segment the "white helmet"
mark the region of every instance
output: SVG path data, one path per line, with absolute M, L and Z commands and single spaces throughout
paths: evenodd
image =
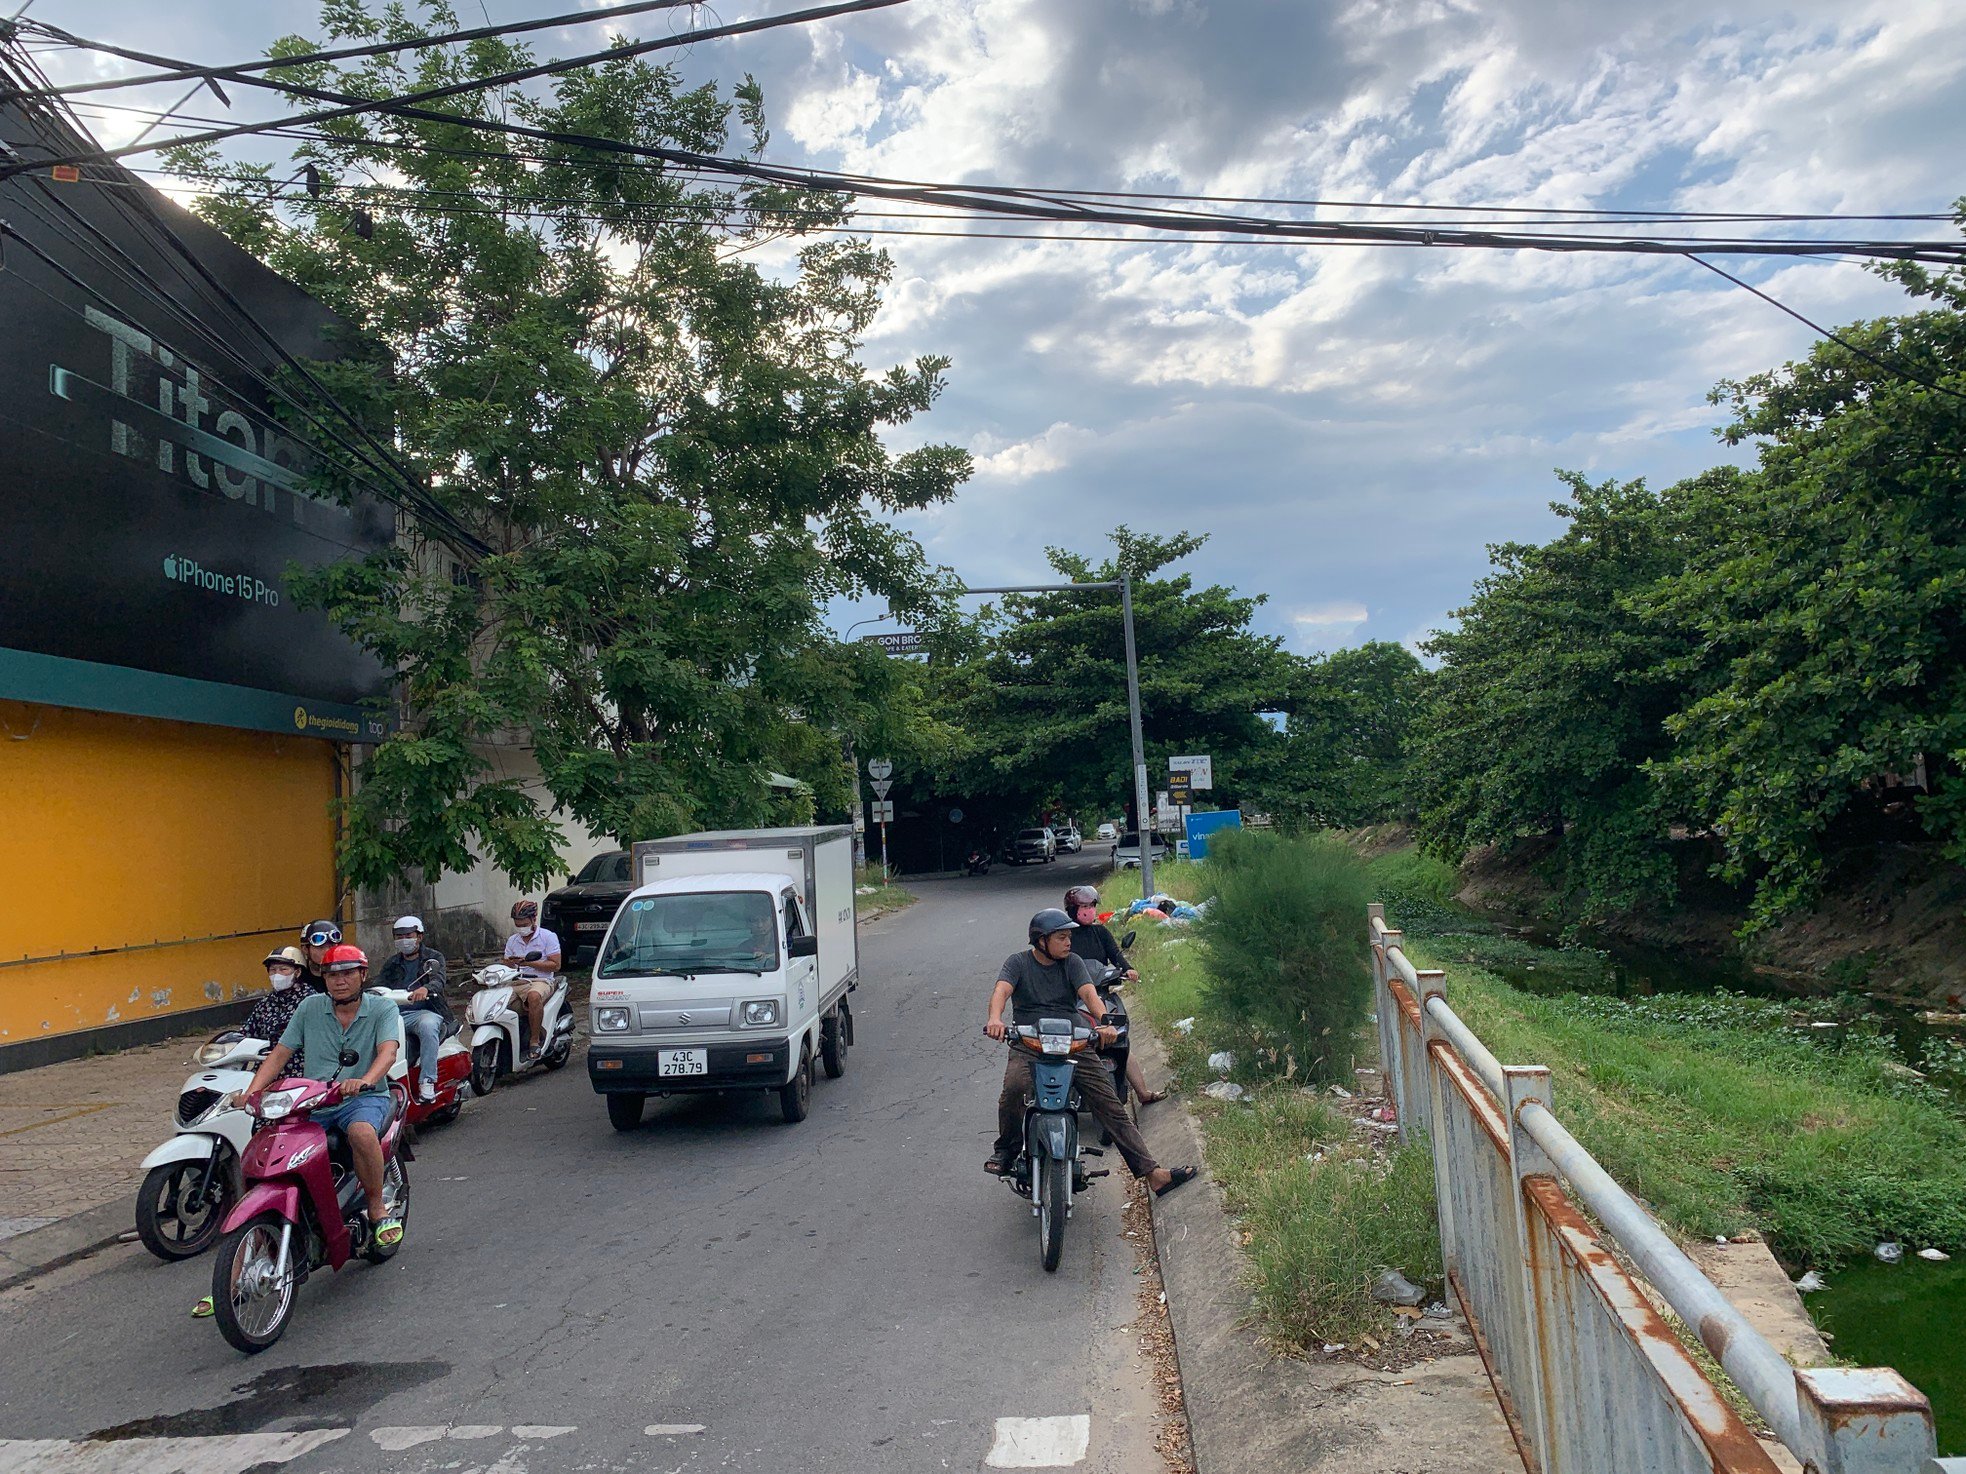
M 398 918 L 393 924 L 392 931 L 399 932 L 412 930 L 421 934 L 425 929 L 420 917 L 412 915 L 406 915 Z

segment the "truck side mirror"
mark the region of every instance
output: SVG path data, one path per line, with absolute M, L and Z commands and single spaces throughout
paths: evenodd
M 798 936 L 789 939 L 787 945 L 787 956 L 793 958 L 816 957 L 818 952 L 818 940 L 816 936 Z

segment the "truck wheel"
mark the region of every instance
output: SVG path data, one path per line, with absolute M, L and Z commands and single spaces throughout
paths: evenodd
M 642 1093 L 624 1092 L 620 1093 L 610 1093 L 605 1096 L 608 1116 L 611 1124 L 616 1131 L 627 1132 L 637 1128 L 642 1121 L 646 1097 Z
M 1060 1262 L 1067 1216 L 1066 1205 L 1069 1182 L 1069 1165 L 1063 1160 L 1047 1157 L 1041 1165 L 1038 1184 L 1040 1197 L 1038 1213 L 1042 1267 L 1048 1272 L 1055 1272 Z
M 792 1080 L 778 1091 L 785 1122 L 793 1125 L 802 1121 L 808 1116 L 814 1074 L 813 1059 L 809 1045 L 802 1048 L 799 1067 Z
M 843 1021 L 836 1013 L 822 1021 L 821 1046 L 821 1059 L 827 1078 L 838 1079 L 846 1072 L 847 1050 Z

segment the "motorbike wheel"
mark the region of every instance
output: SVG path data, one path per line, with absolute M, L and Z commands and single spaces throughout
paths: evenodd
M 410 1197 L 407 1169 L 399 1155 L 386 1164 L 384 1178 L 384 1200 L 407 1230 L 410 1206 Z M 362 1254 L 371 1264 L 381 1264 L 394 1257 L 401 1247 L 402 1240 L 391 1246 L 382 1246 L 375 1243 L 372 1234 Z
M 802 1122 L 808 1116 L 814 1073 L 813 1059 L 809 1048 L 802 1051 L 799 1068 L 791 1081 L 779 1090 L 781 1108 L 785 1121 L 790 1124 Z
M 473 1050 L 470 1082 L 473 1093 L 478 1096 L 486 1096 L 494 1089 L 498 1074 L 499 1044 L 495 1039 L 478 1046 Z
M 821 1045 L 821 1059 L 827 1078 L 836 1080 L 845 1074 L 847 1061 L 847 1046 L 843 1024 L 838 1015 L 822 1022 Z
M 642 1121 L 646 1098 L 643 1094 L 634 1092 L 608 1093 L 605 1098 L 610 1125 L 618 1132 L 626 1132 L 636 1129 Z
M 147 1173 L 139 1192 L 136 1208 L 136 1225 L 141 1242 L 157 1258 L 169 1262 L 192 1258 L 208 1249 L 217 1240 L 234 1199 L 231 1163 L 221 1161 L 212 1175 L 209 1195 L 199 1212 L 187 1212 L 184 1206 L 205 1174 L 204 1162 L 180 1161 L 158 1165 Z
M 549 1048 L 542 1057 L 541 1063 L 547 1071 L 556 1071 L 564 1067 L 570 1060 L 573 1043 L 573 1036 L 569 1034 Z
M 1045 1157 L 1039 1169 L 1039 1209 L 1038 1216 L 1042 1267 L 1048 1272 L 1055 1272 L 1061 1260 L 1066 1220 L 1066 1205 L 1070 1176 L 1069 1164 L 1060 1159 Z
M 296 1287 L 292 1262 L 282 1265 L 277 1260 L 285 1221 L 275 1212 L 260 1213 L 221 1239 L 214 1262 L 212 1296 L 217 1324 L 228 1343 L 245 1354 L 255 1354 L 272 1346 L 284 1332 L 294 1308 Z M 290 1255 L 304 1245 L 307 1231 L 297 1224 L 289 1248 Z

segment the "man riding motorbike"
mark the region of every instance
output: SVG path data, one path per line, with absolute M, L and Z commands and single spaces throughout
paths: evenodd
M 559 938 L 551 931 L 537 926 L 538 904 L 530 900 L 521 900 L 513 905 L 511 915 L 516 931 L 507 938 L 503 957 L 517 966 L 520 975 L 514 990 L 514 1002 L 522 1007 L 527 1033 L 525 1065 L 537 1057 L 544 1045 L 544 1007 L 553 990 L 553 979 L 562 965 L 562 947 Z
M 385 989 L 407 991 L 409 999 L 400 1006 L 406 1037 L 414 1043 L 410 1062 L 419 1066 L 418 1099 L 427 1104 L 435 1099 L 436 1058 L 452 1016 L 445 994 L 447 963 L 442 954 L 424 945 L 424 927 L 419 917 L 408 915 L 398 918 L 393 926 L 396 954 L 387 959 L 376 974 L 375 985 Z
M 1076 924 L 1061 909 L 1039 911 L 1027 926 L 1029 949 L 1006 958 L 991 996 L 985 1031 L 992 1040 L 1002 1040 L 1010 1029 L 1003 1019 L 1004 1006 L 1011 1005 L 1013 1024 L 1037 1024 L 1042 1018 L 1068 1016 L 1075 1008 L 1091 1017 L 1103 1045 L 1117 1042 L 1117 1030 L 1102 1024 L 1106 1010 L 1084 962 L 1072 953 L 1070 943 Z M 1081 1098 L 1112 1138 L 1132 1174 L 1161 1196 L 1195 1177 L 1196 1167 L 1165 1168 L 1157 1164 L 1117 1096 L 1108 1070 L 1095 1066 L 1078 1070 L 1073 1080 Z M 1012 1172 L 1022 1148 L 1024 1111 L 1033 1087 L 1033 1066 L 1027 1051 L 1011 1052 L 999 1101 L 999 1130 L 987 1171 L 1000 1176 Z
M 359 947 L 336 944 L 325 953 L 326 993 L 304 999 L 244 1094 L 254 1109 L 267 1086 L 287 1073 L 289 1062 L 303 1053 L 309 1064 L 306 1077 L 338 1084 L 340 1104 L 314 1112 L 314 1120 L 331 1131 L 340 1130 L 347 1139 L 353 1166 L 364 1192 L 376 1243 L 387 1248 L 402 1240 L 403 1225 L 387 1213 L 383 1192 L 384 1163 L 379 1135 L 389 1116 L 387 1076 L 402 1047 L 402 1018 L 393 1002 L 367 993 L 368 960 Z
M 1121 969 L 1127 981 L 1137 981 L 1138 973 L 1132 966 L 1109 929 L 1098 918 L 1098 892 L 1088 885 L 1070 887 L 1064 894 L 1064 911 L 1077 925 L 1071 935 L 1071 952 L 1092 967 L 1114 966 Z M 1148 1091 L 1138 1059 L 1129 1052 L 1126 1064 L 1128 1083 L 1142 1107 L 1164 1100 L 1166 1092 Z
M 323 919 L 310 922 L 301 929 L 300 936 L 304 978 L 311 983 L 314 991 L 323 991 L 325 983 L 325 957 L 327 950 L 342 943 L 343 935 L 340 926 L 332 920 Z

